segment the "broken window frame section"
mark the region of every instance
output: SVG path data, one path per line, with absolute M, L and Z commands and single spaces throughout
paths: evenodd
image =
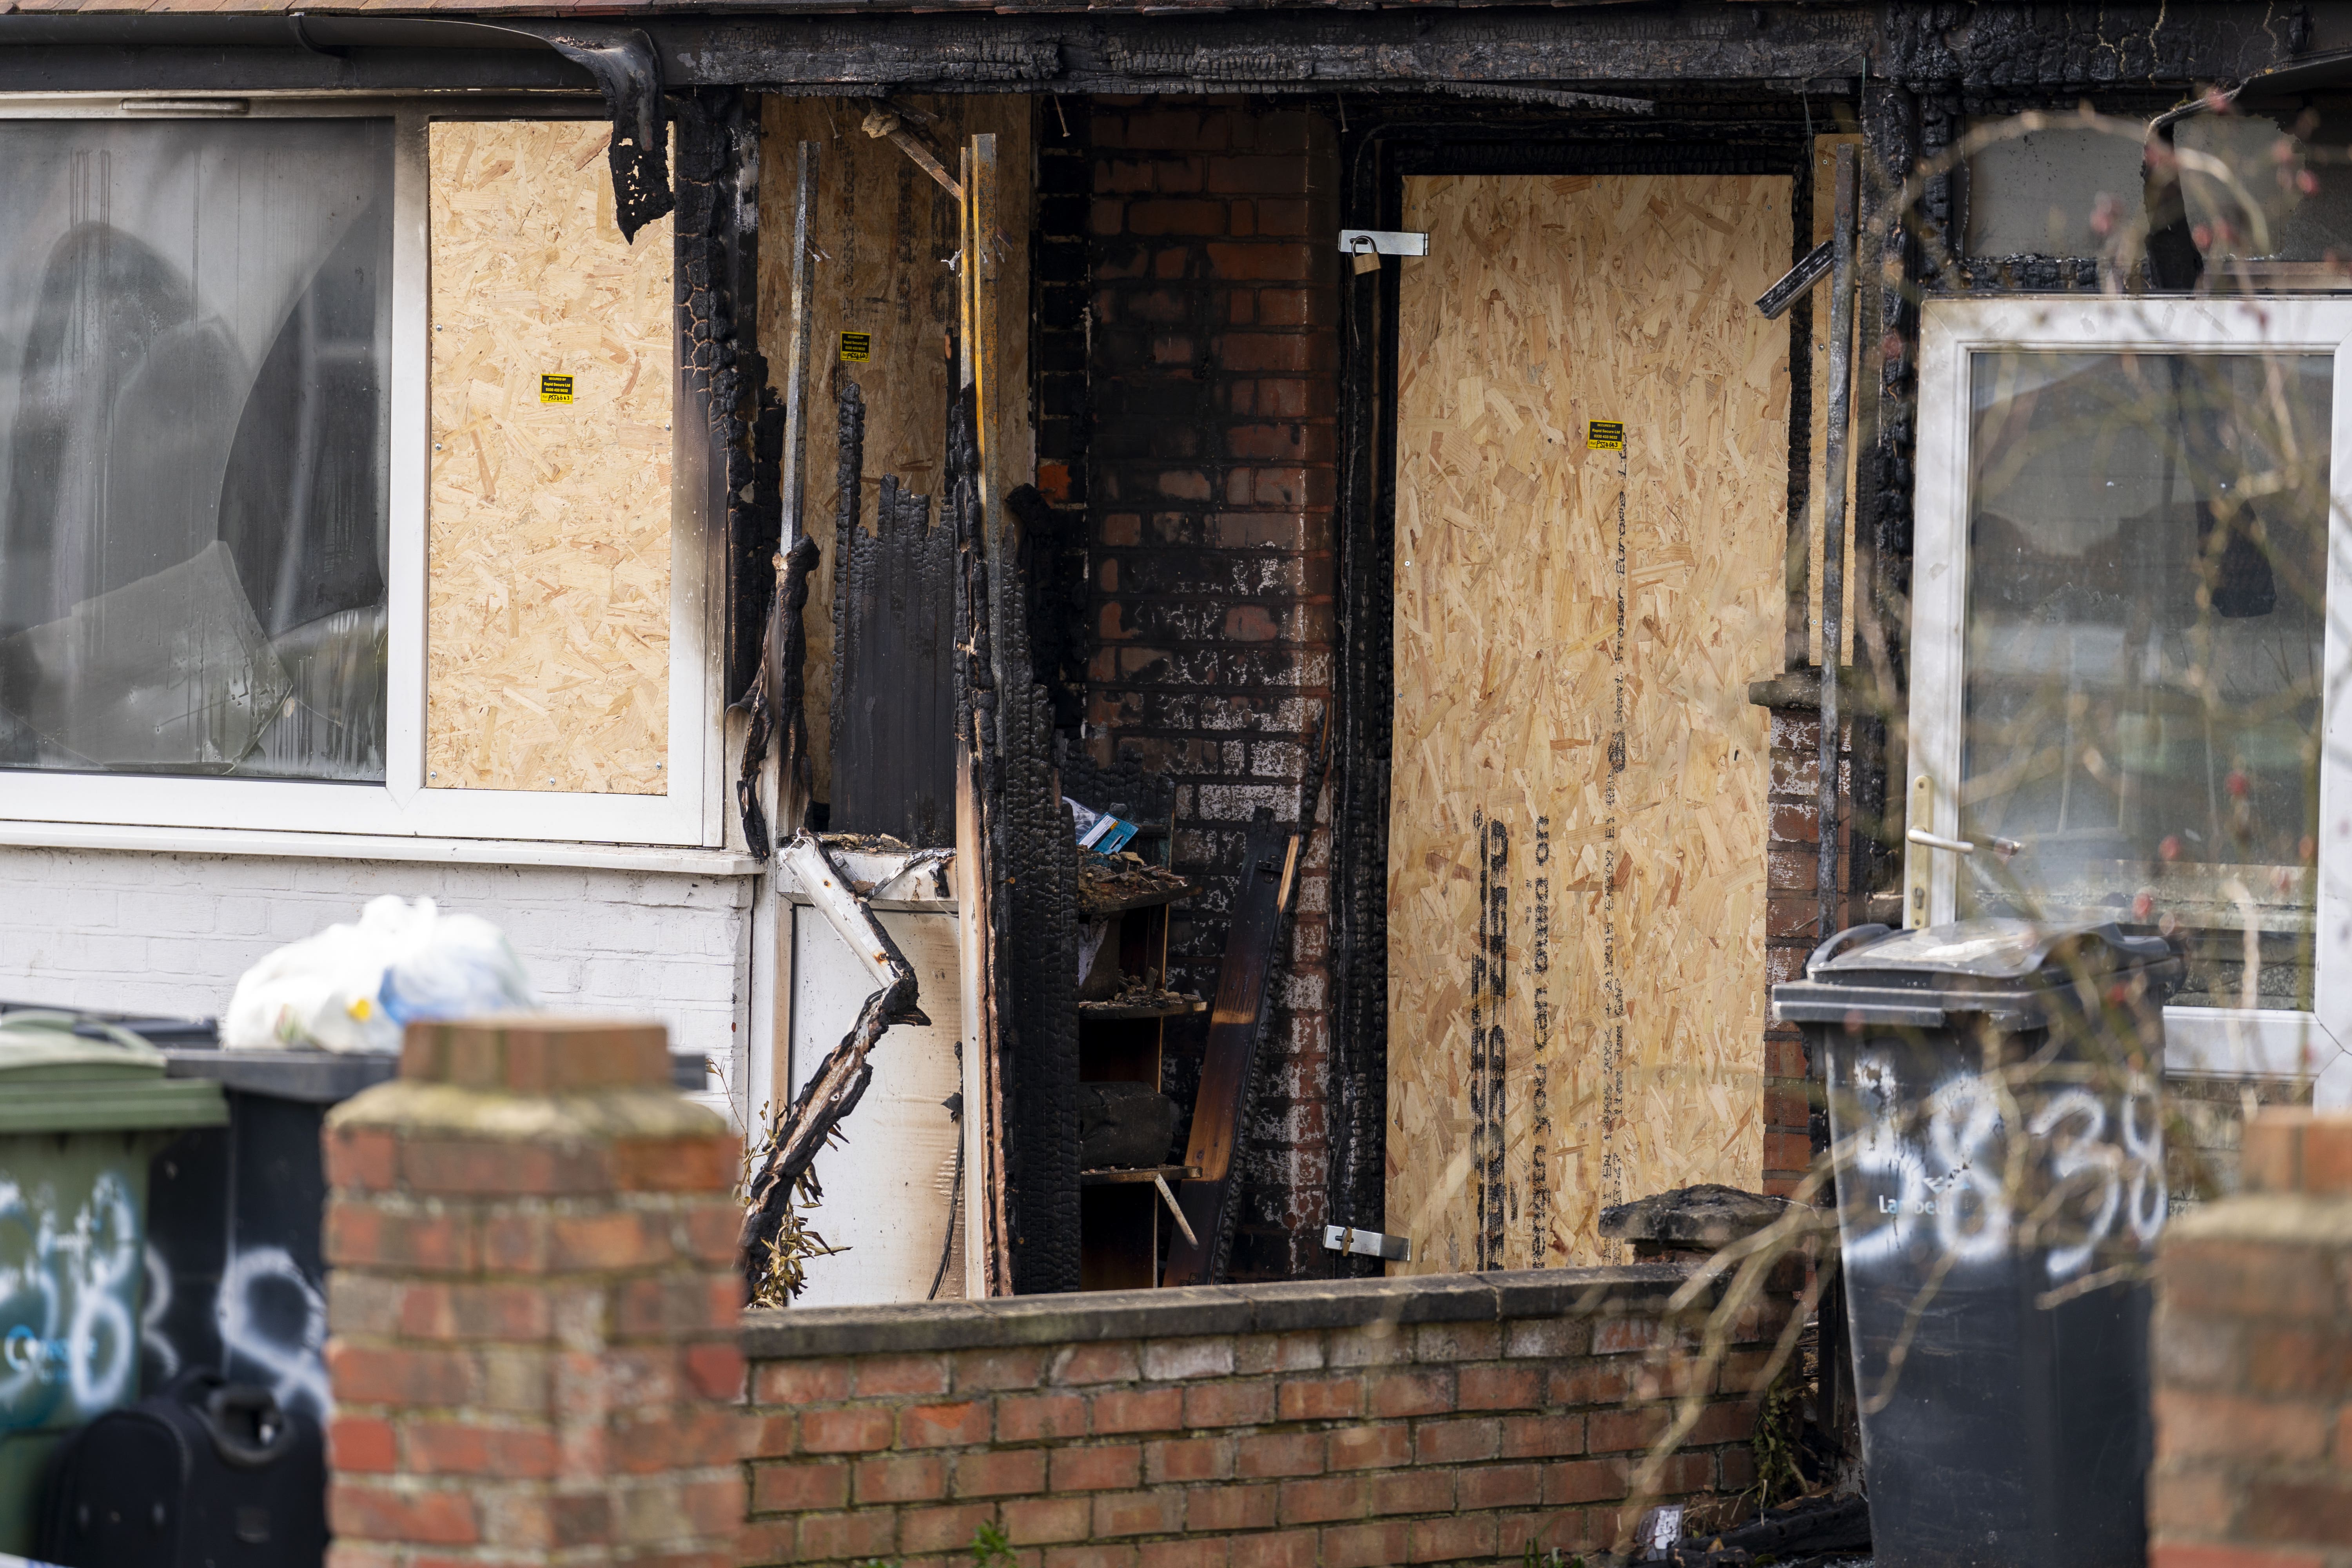
M 2314 1080 L 2319 1106 L 2352 1104 L 2352 638 L 2344 618 L 2352 613 L 2352 479 L 2343 457 L 2352 451 L 2352 299 L 2256 299 L 2015 297 L 1929 301 L 1922 323 L 1913 587 L 1906 907 L 1910 924 L 1952 921 L 1960 904 L 1959 846 L 1969 843 L 1953 784 L 1964 776 L 1970 532 L 1973 355 L 1990 350 L 2089 353 L 2330 355 L 2332 359 L 2331 458 L 2318 797 L 2313 983 L 2310 1008 L 2167 1007 L 2168 1075 Z M 1974 847 L 1979 853 L 2009 850 L 1999 843 Z
M 604 119 L 605 106 L 594 94 L 468 95 L 461 103 L 446 97 L 324 94 L 145 100 L 115 94 L 0 97 L 0 119 L 249 120 L 386 119 L 393 125 L 393 222 L 389 397 L 386 731 L 383 783 L 0 770 L 0 835 L 14 843 L 37 840 L 20 825 L 128 826 L 184 832 L 187 847 L 204 849 L 209 830 L 714 847 L 723 843 L 719 649 L 722 563 L 695 477 L 703 470 L 702 433 L 673 416 L 669 700 L 666 795 L 427 788 L 425 746 L 430 339 L 427 129 L 433 120 Z

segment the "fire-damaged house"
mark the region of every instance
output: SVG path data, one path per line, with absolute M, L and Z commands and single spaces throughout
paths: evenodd
M 2242 1099 L 2352 1099 L 2352 804 L 2338 752 L 2348 555 L 2327 527 L 2352 336 L 2352 6 L 2223 5 L 852 5 L 80 6 L 20 0 L 0 21 L 0 994 L 101 1010 L 208 1014 L 256 958 L 384 892 L 424 894 L 499 922 L 554 1006 L 664 1016 L 749 1142 L 755 1232 L 824 1302 L 1620 1261 L 1602 1208 L 1697 1183 L 1786 1193 L 1820 1146 L 1803 1046 L 1767 1001 L 1829 932 L 2024 910 L 2163 931 L 2189 956 L 2163 1068 L 2225 1148 Z M 2158 409 L 2156 437 L 2102 425 L 2123 389 Z

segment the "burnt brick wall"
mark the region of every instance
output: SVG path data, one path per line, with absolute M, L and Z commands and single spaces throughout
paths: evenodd
M 1338 263 L 1337 135 L 1323 113 L 1224 100 L 1101 100 L 1091 106 L 1090 321 L 1084 485 L 1091 580 L 1088 744 L 1098 763 L 1132 755 L 1176 780 L 1174 864 L 1204 883 L 1204 893 L 1175 912 L 1170 966 L 1177 984 L 1213 992 L 1250 815 L 1261 804 L 1295 821 L 1311 733 L 1328 710 L 1332 679 Z M 1326 1183 L 1328 826 L 1313 836 L 1244 1152 L 1247 1194 L 1232 1255 L 1236 1278 L 1281 1278 L 1325 1272 L 1318 1244 Z M 1197 1077 L 1200 1029 L 1171 1028 L 1168 1087 L 1188 1100 Z
M 747 1465 L 752 1503 L 740 1557 L 742 1564 L 904 1563 L 906 1568 L 950 1568 L 983 1524 L 1003 1529 L 1024 1563 L 1115 1568 L 1490 1563 L 1612 1547 L 1639 1517 L 1634 1470 L 1669 1418 L 1671 1392 L 1696 1387 L 1707 1404 L 1655 1487 L 1665 1499 L 1717 1497 L 1752 1485 L 1758 1383 L 1803 1270 L 1795 1258 L 1731 1330 L 1732 1350 L 1712 1369 L 1688 1357 L 1691 1324 L 1669 1321 L 1667 1302 L 1686 1274 L 1678 1265 L 1109 1293 L 1084 1299 L 1003 1299 L 906 1309 L 799 1310 L 747 1313 L 743 1339 L 758 1436 Z

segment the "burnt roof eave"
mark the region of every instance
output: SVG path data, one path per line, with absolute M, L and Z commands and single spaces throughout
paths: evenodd
M 839 9 L 838 0 L 693 14 L 616 7 L 588 25 L 641 29 L 654 39 L 668 87 L 745 86 L 829 91 L 1302 92 L 1412 89 L 1427 85 L 1575 89 L 1839 90 L 1867 68 L 1869 10 L 1859 6 L 1772 8 L 1770 26 L 1755 26 L 1756 9 L 1704 3 L 1634 6 L 1597 0 L 1538 6 L 1216 7 Z M 578 19 L 516 9 L 513 14 L 351 16 L 320 11 L 232 14 L 48 12 L 0 14 L 0 90 L 101 91 L 121 88 L 234 90 L 407 89 L 433 86 L 587 86 L 520 32 Z

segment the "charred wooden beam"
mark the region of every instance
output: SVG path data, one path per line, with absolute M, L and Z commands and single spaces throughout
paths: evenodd
M 1193 1237 L 1171 1242 L 1161 1283 L 1171 1287 L 1215 1283 L 1225 1274 L 1242 1186 L 1239 1154 L 1269 1012 L 1269 995 L 1304 834 L 1275 822 L 1270 808 L 1260 807 L 1248 830 L 1243 886 L 1235 903 L 1219 976 L 1184 1163 L 1200 1173 L 1182 1182 L 1179 1201 Z
M 1569 93 L 1581 88 L 1617 95 L 1646 84 L 1686 93 L 1738 84 L 1814 89 L 1862 77 L 1976 88 L 2095 89 L 2142 83 L 2235 82 L 2291 59 L 2310 45 L 2308 7 L 2225 4 L 2066 5 L 1727 5 L 1706 0 L 1652 5 L 1600 5 L 1517 8 L 1281 9 L 1250 5 L 1178 15 L 1060 11 L 838 12 L 838 0 L 783 0 L 784 14 L 646 22 L 666 87 L 728 86 L 865 95 L 893 89 L 1129 93 L 1444 91 L 1499 84 Z M 278 17 L 23 12 L 0 17 L 0 91 L 523 89 L 588 83 L 588 73 L 506 23 L 411 16 L 307 16 L 304 47 Z
M 1102 15 L 777 16 L 661 24 L 653 29 L 677 81 L 726 80 L 785 89 L 1052 90 L 1116 92 L 1313 92 L 1498 83 L 1605 85 L 1746 79 L 1781 82 L 1860 75 L 1874 39 L 1868 9 L 1687 5 L 1665 8 L 1470 12 L 1291 12 L 1168 17 Z

